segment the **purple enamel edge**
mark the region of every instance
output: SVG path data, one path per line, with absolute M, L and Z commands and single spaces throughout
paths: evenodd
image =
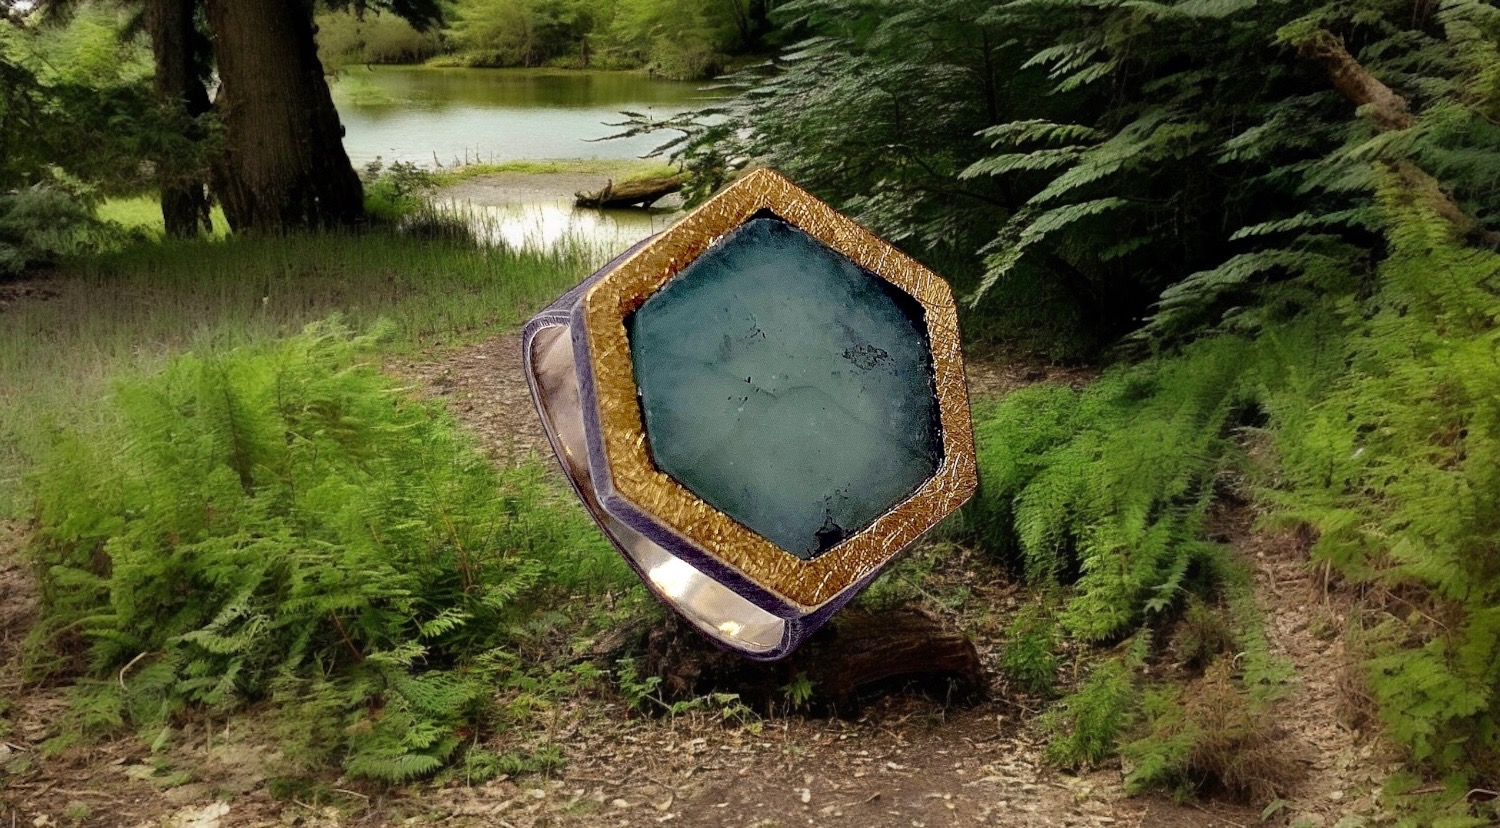
M 591 478 L 600 504 L 609 514 L 643 535 L 649 540 L 768 612 L 784 619 L 802 618 L 804 613 L 682 537 L 620 495 L 613 485 L 613 476 L 603 442 L 596 387 L 592 367 L 588 358 L 587 335 L 583 320 L 584 309 L 581 302 L 574 306 L 570 330 L 574 343 L 575 365 L 580 387 L 580 405 L 586 425 L 585 429 Z
M 602 436 L 593 371 L 589 361 L 582 299 L 587 290 L 653 237 L 648 237 L 626 250 L 543 309 L 528 322 L 522 333 L 523 368 L 539 418 L 543 409 L 538 384 L 532 369 L 533 344 L 538 332 L 550 327 L 567 327 L 572 338 L 588 452 L 588 461 L 596 499 L 602 509 L 651 541 L 764 610 L 783 619 L 785 626 L 779 646 L 764 652 L 747 651 L 704 633 L 704 637 L 718 647 L 755 661 L 775 661 L 787 657 L 882 573 L 889 560 L 808 614 L 748 579 L 743 573 L 721 561 L 655 520 L 615 491 Z M 674 602 L 651 585 L 647 574 L 595 514 L 589 515 L 656 599 L 677 613 Z M 562 451 L 553 432 L 543 419 L 544 430 L 560 467 Z M 583 499 L 581 485 L 562 467 L 576 495 Z

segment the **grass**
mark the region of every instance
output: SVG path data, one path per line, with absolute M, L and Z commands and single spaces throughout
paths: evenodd
M 472 164 L 436 172 L 437 184 L 447 186 L 475 178 L 503 174 L 580 174 L 597 175 L 615 179 L 617 183 L 643 178 L 670 175 L 678 172 L 674 166 L 657 160 L 619 159 L 566 159 L 562 160 L 520 160 L 495 163 Z
M 589 272 L 596 255 L 582 245 L 543 251 L 484 248 L 453 242 L 422 241 L 386 233 L 144 243 L 62 267 L 50 285 L 57 294 L 45 301 L 24 300 L 0 311 L 0 401 L 0 516 L 15 516 L 22 507 L 22 480 L 61 427 L 85 428 L 104 415 L 98 402 L 122 372 L 157 370 L 173 354 L 192 348 L 215 349 L 271 340 L 296 332 L 309 322 L 339 313 L 352 328 L 363 329 L 382 317 L 394 324 L 394 337 L 386 347 L 398 352 L 468 341 L 517 325 L 526 314 Z M 118 216 L 136 208 L 117 205 Z
M 102 220 L 119 224 L 128 231 L 142 231 L 148 238 L 159 239 L 165 237 L 165 227 L 158 198 L 152 195 L 107 198 L 98 208 L 97 215 Z M 221 207 L 215 204 L 211 214 L 215 237 L 227 236 L 228 224 Z

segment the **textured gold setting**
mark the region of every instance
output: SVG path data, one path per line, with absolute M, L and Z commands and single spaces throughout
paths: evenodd
M 871 572 L 969 499 L 977 487 L 974 445 L 955 304 L 951 289 L 939 276 L 775 172 L 763 169 L 748 173 L 606 274 L 584 297 L 585 329 L 595 380 L 603 442 L 616 492 L 713 556 L 788 601 L 809 610 L 824 603 Z M 624 320 L 667 282 L 723 236 L 765 209 L 913 296 L 923 307 L 933 362 L 944 454 L 939 470 L 913 494 L 865 528 L 812 560 L 798 559 L 708 504 L 655 466 L 649 454 Z

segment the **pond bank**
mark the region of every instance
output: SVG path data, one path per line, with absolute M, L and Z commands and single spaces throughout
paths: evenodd
M 462 212 L 480 236 L 509 246 L 551 249 L 561 244 L 582 244 L 607 257 L 668 226 L 680 215 L 681 199 L 671 195 L 651 209 L 595 209 L 574 207 L 575 192 L 598 190 L 610 181 L 618 182 L 671 171 L 670 167 L 658 162 L 634 160 L 615 161 L 567 160 L 540 162 L 517 162 L 495 165 L 476 165 L 439 171 L 435 203 Z

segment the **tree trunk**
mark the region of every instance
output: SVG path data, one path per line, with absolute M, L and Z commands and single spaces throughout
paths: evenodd
M 210 111 L 211 103 L 204 82 L 206 60 L 195 23 L 197 0 L 148 0 L 145 17 L 154 59 L 154 86 L 169 121 L 184 141 L 181 153 L 166 153 L 156 161 L 161 206 L 167 235 L 178 238 L 190 238 L 211 230 L 210 204 L 204 175 L 197 162 L 198 154 L 195 150 L 205 135 L 197 119 Z
M 327 229 L 355 224 L 363 217 L 362 188 L 342 144 L 343 132 L 316 49 L 311 3 L 306 0 L 206 0 L 221 83 L 219 98 L 225 132 L 225 153 L 215 183 L 230 226 L 237 232 L 280 233 L 304 229 Z
M 687 178 L 679 173 L 630 181 L 617 185 L 610 179 L 601 190 L 590 192 L 575 192 L 575 206 L 603 209 L 635 207 L 648 208 L 663 197 L 681 191 Z

